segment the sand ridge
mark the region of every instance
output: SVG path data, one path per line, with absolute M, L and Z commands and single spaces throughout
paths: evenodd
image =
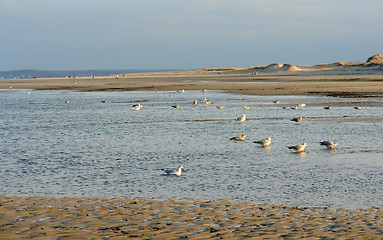
M 223 75 L 196 75 L 154 76 L 150 76 L 142 75 L 116 79 L 112 77 L 101 77 L 93 79 L 86 78 L 68 79 L 36 79 L 0 80 L 0 89 L 26 89 L 49 90 L 103 91 L 116 91 L 153 90 L 166 91 L 193 90 L 215 90 L 254 95 L 330 95 L 334 96 L 355 95 L 371 95 L 383 93 L 383 75 L 316 75 L 308 76 L 304 75 L 298 76 L 281 75 L 269 76 L 260 75 L 254 76 L 247 74 Z
M 179 202 L 171 200 L 163 201 L 149 199 L 95 198 L 89 198 L 67 197 L 63 198 L 43 197 L 18 197 L 1 195 L 0 200 L 0 239 L 18 239 L 22 238 L 53 239 L 67 238 L 72 239 L 124 239 L 128 238 L 147 239 L 205 239 L 209 238 L 226 239 L 293 239 L 297 238 L 314 239 L 372 239 L 383 238 L 383 209 L 374 207 L 354 210 L 340 209 L 336 210 L 329 207 L 299 207 L 265 204 L 256 204 L 252 202 L 209 201 Z

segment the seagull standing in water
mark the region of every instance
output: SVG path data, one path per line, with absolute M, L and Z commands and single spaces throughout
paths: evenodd
M 307 143 L 305 142 L 302 144 L 301 144 L 293 146 L 290 146 L 287 148 L 296 150 L 296 152 L 303 152 L 307 145 Z
M 177 169 L 178 170 L 172 169 L 160 169 L 166 173 L 164 174 L 171 175 L 181 176 L 182 170 L 183 169 L 185 168 L 181 165 L 179 165 Z
M 242 116 L 237 118 L 236 121 L 243 122 L 246 120 L 246 116 L 244 113 Z
M 269 137 L 266 139 L 258 141 L 254 141 L 253 143 L 261 144 L 263 147 L 266 147 L 270 145 L 271 143 L 271 139 L 273 138 Z
M 319 145 L 323 145 L 326 146 L 328 150 L 332 150 L 337 149 L 335 148 L 339 145 L 338 144 L 337 142 L 329 141 L 324 141 L 319 143 L 321 144 Z

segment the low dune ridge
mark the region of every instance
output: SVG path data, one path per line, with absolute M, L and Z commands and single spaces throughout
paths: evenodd
M 276 62 L 278 63 L 273 63 L 266 66 L 257 66 L 250 68 L 248 68 L 257 72 L 265 73 L 269 73 L 274 72 L 274 73 L 283 72 L 297 71 L 301 71 L 301 69 L 291 64 L 284 64 L 280 63 Z
M 301 71 L 302 70 L 297 67 L 297 66 L 290 64 L 284 64 L 281 68 L 282 71 L 293 71 L 293 72 L 297 71 Z
M 313 68 L 321 69 L 326 68 L 335 68 L 342 67 L 347 65 L 347 63 L 343 61 L 337 61 L 339 62 L 331 63 L 327 63 L 315 65 L 314 64 Z
M 271 69 L 273 70 L 281 68 L 283 65 L 282 63 L 274 63 L 270 64 L 264 67 L 265 68 L 261 67 L 257 67 L 260 69 L 269 69 L 267 70 Z M 257 68 L 256 66 L 255 68 Z

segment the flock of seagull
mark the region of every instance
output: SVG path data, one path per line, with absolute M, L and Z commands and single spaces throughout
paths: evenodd
M 170 175 L 181 176 L 184 169 L 183 165 L 179 165 L 177 169 L 161 169 L 166 175 Z M 329 150 L 334 150 L 338 147 L 338 143 L 334 141 L 327 140 L 325 141 L 319 142 L 321 146 L 325 146 Z M 294 146 L 288 146 L 288 150 L 289 149 L 293 150 L 298 153 L 304 152 L 304 151 L 308 144 L 305 142 Z M 258 144 L 265 148 L 268 148 L 272 141 L 272 137 L 268 137 L 265 139 L 252 142 Z M 242 133 L 242 135 L 230 138 L 230 140 L 239 141 L 245 141 L 246 135 Z M 235 120 L 239 122 L 244 122 L 246 119 L 246 115 L 244 114 L 235 119 Z M 132 109 L 138 111 L 144 107 L 140 104 L 136 104 L 132 106 Z M 303 118 L 301 116 L 294 118 L 290 120 L 298 123 L 302 122 Z M 296 110 L 299 106 L 302 110 L 307 104 L 299 104 L 295 106 L 289 108 Z M 201 101 L 207 104 L 213 104 L 212 102 L 205 98 Z M 198 104 L 198 100 L 194 100 L 192 103 L 193 106 L 196 106 Z M 181 104 L 172 105 L 173 108 L 179 108 Z M 358 110 L 362 109 L 362 106 L 353 107 Z M 326 109 L 331 109 L 331 105 L 327 105 L 329 106 L 323 107 Z M 219 109 L 223 109 L 224 106 L 215 106 Z M 279 104 L 280 100 L 277 100 L 272 103 Z M 245 105 L 243 109 L 250 109 L 250 107 Z M 108 101 L 104 100 L 103 103 L 105 103 Z M 288 109 L 287 107 L 283 107 L 284 109 Z
M 166 175 L 170 175 L 181 176 L 182 172 L 185 168 L 180 164 L 177 169 L 161 169 Z M 327 140 L 318 143 L 322 146 L 324 146 L 329 150 L 334 150 L 338 147 L 338 143 L 334 141 Z M 288 149 L 294 150 L 295 152 L 300 153 L 304 152 L 308 144 L 306 142 L 293 146 L 288 146 Z M 252 142 L 258 144 L 265 148 L 270 148 L 269 146 L 273 140 L 270 136 L 265 139 Z M 230 140 L 239 141 L 245 141 L 246 137 L 246 134 L 242 134 L 242 135 L 231 137 Z M 235 119 L 235 120 L 239 122 L 244 122 L 246 119 L 246 115 L 244 114 Z M 294 118 L 290 120 L 298 123 L 302 122 L 303 118 L 301 116 Z M 298 105 L 290 108 L 296 110 L 299 106 L 302 110 L 307 104 L 298 104 Z M 131 107 L 135 110 L 140 110 L 142 107 L 142 105 L 138 104 Z M 213 104 L 205 98 L 201 100 L 207 104 Z M 196 106 L 198 104 L 198 100 L 194 100 L 192 103 L 193 106 Z M 172 106 L 173 108 L 177 108 L 181 105 L 177 104 Z M 326 109 L 331 109 L 331 105 L 327 105 L 329 106 L 323 107 Z M 245 105 L 243 109 L 250 109 L 250 107 Z M 278 100 L 272 103 L 278 104 L 281 102 Z M 215 106 L 219 109 L 223 109 L 223 106 Z M 361 106 L 358 106 L 354 109 L 361 109 Z
M 327 141 L 318 142 L 320 143 L 320 145 L 326 146 L 328 150 L 335 150 L 339 143 L 332 141 L 325 140 Z M 303 152 L 307 146 L 308 145 L 305 141 L 304 143 L 293 146 L 288 146 L 288 148 L 294 150 L 298 153 Z M 266 148 L 271 144 L 272 137 L 267 138 L 263 140 L 255 141 L 253 143 L 259 144 Z M 230 138 L 231 140 L 240 141 L 245 141 L 246 136 L 247 135 L 243 134 L 242 135 Z M 290 120 L 299 123 L 303 120 L 302 116 L 301 116 L 294 118 Z M 245 121 L 246 117 L 245 113 L 242 116 L 237 118 L 236 120 L 241 122 Z

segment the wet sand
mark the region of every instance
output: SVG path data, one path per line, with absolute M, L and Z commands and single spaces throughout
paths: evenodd
M 64 78 L 48 79 L 32 79 L 0 80 L 0 89 L 28 89 L 51 90 L 107 91 L 143 90 L 200 90 L 204 89 L 209 90 L 219 90 L 236 93 L 256 95 L 330 95 L 334 96 L 355 95 L 361 96 L 379 94 L 383 93 L 383 75 L 375 75 L 371 74 L 365 75 L 301 75 L 263 74 L 255 76 L 248 74 L 226 74 L 222 75 L 212 74 L 180 74 L 133 74 L 117 78 L 112 76 L 108 77 L 97 77 L 93 79 L 88 77 L 80 77 L 73 79 Z
M 354 210 L 310 207 L 297 207 L 274 205 L 258 205 L 252 202 L 244 202 L 238 203 L 223 201 L 206 202 L 202 201 L 190 202 L 163 201 L 142 199 L 67 198 L 37 197 L 11 197 L 2 195 L 0 199 L 0 239 L 19 239 L 23 238 L 46 239 L 137 239 L 289 239 L 301 238 L 310 239 L 383 239 L 383 212 L 381 208 L 358 209 Z

